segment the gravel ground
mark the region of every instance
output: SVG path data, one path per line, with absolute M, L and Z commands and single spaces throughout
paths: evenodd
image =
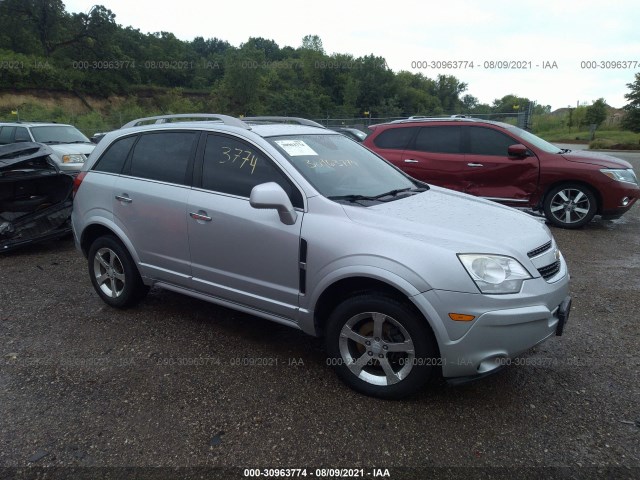
M 357 395 L 342 384 L 326 364 L 321 342 L 292 329 L 156 288 L 135 310 L 119 311 L 105 306 L 94 293 L 88 277 L 85 259 L 75 251 L 70 238 L 29 247 L 0 258 L 0 478 L 244 478 L 244 468 L 307 468 L 309 477 L 338 478 L 314 468 L 362 468 L 367 479 L 389 468 L 389 478 L 481 477 L 490 478 L 640 478 L 640 239 L 640 207 L 636 207 L 619 221 L 596 221 L 580 231 L 552 230 L 570 266 L 574 307 L 564 336 L 548 340 L 494 376 L 466 386 L 436 385 L 407 400 L 393 403 Z M 640 173 L 640 154 L 626 154 L 636 168 Z

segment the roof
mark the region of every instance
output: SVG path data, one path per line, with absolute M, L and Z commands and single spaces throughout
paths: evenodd
M 374 127 L 385 125 L 414 124 L 437 123 L 476 123 L 493 125 L 505 128 L 515 127 L 515 126 L 507 123 L 484 119 L 468 117 L 459 117 L 455 116 L 453 117 L 435 117 L 411 118 L 399 120 L 373 125 L 371 126 Z
M 233 132 L 252 132 L 262 137 L 287 135 L 322 134 L 330 134 L 334 132 L 313 121 L 296 117 L 280 117 L 273 116 L 237 118 L 221 114 L 196 114 L 163 115 L 132 120 L 124 125 L 121 129 L 115 131 L 122 133 L 140 131 L 151 131 L 171 129 L 199 129 L 203 130 L 212 129 Z
M 14 122 L 0 122 L 0 126 L 19 126 L 28 127 L 49 126 L 71 126 L 73 125 L 51 122 L 35 122 L 18 121 Z

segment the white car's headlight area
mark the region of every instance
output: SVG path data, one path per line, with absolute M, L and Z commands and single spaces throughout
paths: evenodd
M 516 260 L 510 257 L 497 255 L 481 254 L 458 254 L 460 261 L 479 289 L 482 293 L 491 294 L 501 294 L 518 293 L 521 289 L 523 281 L 532 278 L 526 269 Z
M 68 154 L 62 156 L 62 162 L 65 163 L 84 163 L 86 156 L 82 154 Z

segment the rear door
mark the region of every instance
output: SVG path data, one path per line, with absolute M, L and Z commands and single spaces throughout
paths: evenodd
M 296 318 L 300 289 L 300 273 L 299 254 L 300 234 L 303 217 L 303 198 L 301 193 L 274 162 L 256 146 L 240 138 L 219 133 L 209 133 L 194 171 L 194 188 L 189 197 L 187 212 L 189 241 L 194 289 L 220 298 L 287 318 Z M 276 182 L 287 192 L 298 214 L 295 224 L 287 225 L 282 223 L 276 210 L 265 210 L 252 208 L 248 198 L 253 187 L 266 182 Z
M 402 169 L 411 176 L 428 183 L 459 191 L 465 191 L 469 183 L 467 176 L 469 169 L 463 152 L 462 129 L 459 125 L 421 126 L 410 146 L 402 154 Z
M 404 151 L 412 141 L 419 128 L 420 127 L 412 127 L 400 126 L 385 129 L 383 132 L 376 136 L 372 136 L 372 149 L 381 156 L 399 168 L 405 170 L 402 160 Z M 369 140 L 365 140 L 365 145 L 369 144 Z
M 141 134 L 136 142 L 120 177 L 115 181 L 113 205 L 114 221 L 123 230 L 134 246 L 141 262 L 140 266 L 143 273 L 156 279 L 180 285 L 188 285 L 191 272 L 187 228 L 186 204 L 189 196 L 193 162 L 200 132 L 182 130 L 157 132 Z
M 527 204 L 537 189 L 539 174 L 539 162 L 537 157 L 532 151 L 528 157 L 510 157 L 507 150 L 509 146 L 520 143 L 518 140 L 497 129 L 486 126 L 474 125 L 463 126 L 465 133 L 466 171 L 464 175 L 467 182 L 464 191 L 470 194 L 487 198 L 516 206 Z

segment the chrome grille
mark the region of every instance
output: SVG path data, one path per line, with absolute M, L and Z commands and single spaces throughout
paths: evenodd
M 561 263 L 559 259 L 558 261 L 543 267 L 539 268 L 538 270 L 542 277 L 546 280 L 550 279 L 560 271 Z
M 551 240 L 543 245 L 532 250 L 527 253 L 528 257 L 531 258 L 535 257 L 545 252 L 550 249 L 552 245 L 552 244 Z

